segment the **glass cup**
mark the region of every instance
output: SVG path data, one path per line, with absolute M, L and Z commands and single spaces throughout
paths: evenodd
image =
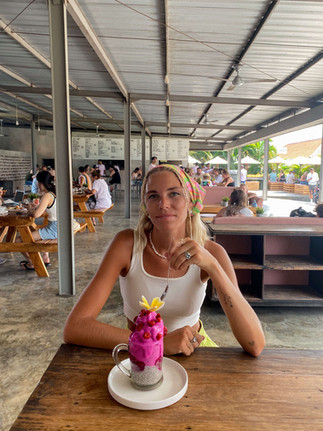
M 163 355 L 163 349 L 159 342 L 151 343 L 148 350 L 144 351 L 142 345 L 129 340 L 129 344 L 122 343 L 116 346 L 113 350 L 112 355 L 113 359 L 120 371 L 130 378 L 132 385 L 137 389 L 145 391 L 157 388 L 163 381 L 162 363 Z M 123 365 L 118 356 L 120 351 L 128 351 L 130 360 L 130 370 Z

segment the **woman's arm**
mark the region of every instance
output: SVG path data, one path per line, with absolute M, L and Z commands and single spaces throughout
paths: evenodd
M 86 346 L 100 348 L 112 348 L 119 343 L 127 343 L 130 331 L 97 321 L 97 318 L 103 307 L 110 295 L 116 281 L 120 274 L 125 275 L 129 268 L 131 259 L 133 243 L 133 231 L 127 230 L 117 234 L 108 248 L 96 273 L 91 281 L 80 297 L 70 314 L 67 320 L 64 330 L 64 342 Z
M 41 217 L 46 210 L 48 206 L 50 206 L 53 202 L 54 198 L 52 194 L 50 192 L 46 192 L 41 199 L 40 204 L 35 208 L 33 204 L 29 204 L 28 209 L 28 214 L 36 218 Z
M 171 262 L 172 266 L 176 269 L 187 267 L 192 264 L 198 265 L 211 279 L 216 289 L 222 308 L 227 316 L 234 335 L 245 351 L 255 356 L 260 355 L 265 345 L 265 341 L 263 331 L 259 320 L 256 314 L 240 292 L 233 266 L 225 250 L 218 244 L 212 241 L 207 241 L 204 248 L 189 238 L 185 238 L 184 243 L 176 248 L 172 255 Z M 188 250 L 192 257 L 188 260 L 186 259 L 184 253 Z

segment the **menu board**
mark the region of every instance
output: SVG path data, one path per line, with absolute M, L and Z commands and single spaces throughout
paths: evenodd
M 124 159 L 124 141 L 123 137 L 72 137 L 72 151 L 74 159 Z M 169 160 L 187 160 L 189 151 L 189 143 L 188 139 L 160 138 L 152 139 L 152 155 L 157 157 L 157 159 L 162 161 Z M 130 155 L 132 160 L 141 160 L 142 154 L 142 142 L 141 138 L 131 138 Z M 148 154 L 149 146 L 149 140 L 146 139 L 146 154 Z

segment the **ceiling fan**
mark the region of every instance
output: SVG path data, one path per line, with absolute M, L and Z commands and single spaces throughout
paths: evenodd
M 260 83 L 271 82 L 275 82 L 278 80 L 276 79 L 245 79 L 241 77 L 240 72 L 241 68 L 241 64 L 237 64 L 232 67 L 236 71 L 236 75 L 232 81 L 230 86 L 227 90 L 227 91 L 231 91 L 235 89 L 237 87 L 250 83 Z
M 217 119 L 212 119 L 214 120 L 209 119 L 209 114 L 204 114 L 204 121 L 203 123 L 208 125 L 214 123 L 218 121 Z

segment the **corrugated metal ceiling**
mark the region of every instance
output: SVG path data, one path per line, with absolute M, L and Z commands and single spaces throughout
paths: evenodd
M 119 79 L 145 123 L 146 129 L 152 136 L 167 134 L 189 136 L 194 134 L 202 140 L 215 138 L 224 145 L 239 145 L 239 140 L 252 130 L 263 130 L 291 115 L 295 117 L 304 110 L 304 106 L 260 106 L 245 99 L 261 99 L 301 102 L 310 102 L 309 108 L 315 108 L 323 94 L 323 2 L 288 0 L 275 1 L 205 0 L 143 0 L 139 1 L 121 0 L 66 0 L 67 17 L 70 89 L 95 91 L 111 91 L 120 93 L 120 100 L 104 97 L 96 97 L 90 93 L 87 97 L 71 96 L 72 126 L 73 130 L 96 129 L 96 124 L 102 124 L 102 130 L 114 132 L 123 130 L 123 97 L 120 90 L 97 54 L 96 47 L 101 45 L 114 66 Z M 48 9 L 46 0 L 1 1 L 0 63 L 0 115 L 6 125 L 15 125 L 15 107 L 27 118 L 38 115 L 50 126 L 51 99 L 43 94 L 17 93 L 15 86 L 33 87 L 35 92 L 51 87 Z M 78 19 L 83 13 L 86 18 L 88 27 L 94 31 L 98 45 L 90 44 L 78 24 Z M 232 67 L 241 64 L 239 72 L 244 84 L 232 88 L 232 81 L 237 72 Z M 132 132 L 140 132 L 138 120 L 133 112 Z M 214 98 L 227 98 L 226 104 L 218 103 Z M 214 125 L 214 129 L 197 127 L 201 125 Z M 240 126 L 239 130 L 224 129 L 229 126 Z M 22 115 L 20 125 L 29 123 Z M 155 100 L 150 100 L 153 95 L 157 96 Z M 138 93 L 145 93 L 138 98 Z

